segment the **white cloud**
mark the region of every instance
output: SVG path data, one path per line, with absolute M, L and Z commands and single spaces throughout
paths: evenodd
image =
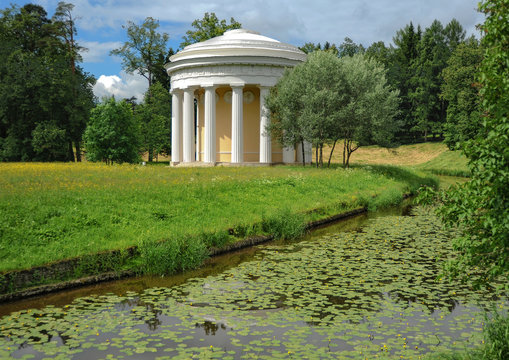
M 117 41 L 109 42 L 105 42 L 101 43 L 97 41 L 80 41 L 79 44 L 87 50 L 82 51 L 81 54 L 83 58 L 83 62 L 87 63 L 98 63 L 102 62 L 109 56 L 109 52 L 114 49 L 121 47 L 124 43 Z
M 430 25 L 433 19 L 439 19 L 444 25 L 455 16 L 466 29 L 469 34 L 475 33 L 475 25 L 482 21 L 482 15 L 476 11 L 477 0 L 450 0 L 445 2 L 441 0 L 378 0 L 374 1 L 330 0 L 253 0 L 249 1 L 227 0 L 195 0 L 191 2 L 183 2 L 179 0 L 153 0 L 149 2 L 136 0 L 106 0 L 102 1 L 84 0 L 75 0 L 75 11 L 81 18 L 78 25 L 86 30 L 101 29 L 118 29 L 129 20 L 140 22 L 146 17 L 151 16 L 161 21 L 162 28 L 170 28 L 177 31 L 169 35 L 174 39 L 179 39 L 194 19 L 202 18 L 205 12 L 215 12 L 219 18 L 229 19 L 233 17 L 246 27 L 281 40 L 293 42 L 298 45 L 307 41 L 320 42 L 328 41 L 339 43 L 347 36 L 366 45 L 379 40 L 390 42 L 396 31 L 412 21 L 425 27 Z
M 109 97 L 113 95 L 117 100 L 120 100 L 126 98 L 136 97 L 138 102 L 142 101 L 144 93 L 145 93 L 148 87 L 147 80 L 139 75 L 131 75 L 121 72 L 120 76 L 114 75 L 101 75 L 94 86 L 93 89 L 94 94 L 100 99 L 104 97 Z

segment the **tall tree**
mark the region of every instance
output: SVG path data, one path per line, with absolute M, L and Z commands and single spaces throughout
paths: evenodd
M 37 160 L 41 161 L 58 160 L 62 161 L 74 160 L 73 140 L 78 150 L 85 122 L 93 103 L 92 85 L 94 80 L 76 64 L 81 60 L 78 53 L 79 46 L 72 39 L 72 43 L 65 41 L 71 39 L 68 26 L 73 25 L 73 17 L 62 19 L 58 13 L 50 21 L 44 8 L 29 3 L 21 8 L 11 7 L 1 12 L 0 22 L 2 30 L 0 37 L 3 60 L 0 65 L 0 160 L 20 161 Z M 57 9 L 66 8 L 69 12 L 73 8 L 62 2 Z M 62 142 L 56 140 L 61 138 L 65 134 Z M 75 28 L 71 27 L 74 36 Z
M 422 134 L 425 140 L 429 134 L 442 134 L 445 121 L 446 111 L 446 104 L 440 97 L 441 75 L 442 71 L 446 66 L 449 53 L 442 24 L 436 19 L 425 31 L 419 45 L 419 54 L 414 63 L 414 72 L 413 83 L 416 87 L 409 93 L 415 104 L 413 111 L 413 116 L 415 120 L 414 130 Z
M 225 31 L 241 28 L 241 24 L 231 17 L 228 25 L 225 19 L 219 20 L 214 12 L 210 13 L 206 12 L 203 18 L 194 20 L 192 24 L 193 30 L 188 30 L 183 38 L 183 40 L 180 45 L 181 49 L 191 44 L 207 40 L 214 37 L 222 35 Z
M 499 276 L 509 274 L 509 153 L 509 102 L 507 96 L 509 92 L 509 4 L 507 0 L 485 0 L 480 3 L 480 10 L 485 16 L 485 23 L 480 27 L 483 34 L 482 43 L 484 50 L 484 57 L 481 64 L 479 73 L 482 117 L 480 120 L 481 128 L 477 137 L 467 142 L 464 148 L 469 161 L 471 180 L 447 193 L 442 199 L 445 204 L 439 210 L 446 223 L 459 227 L 462 235 L 452 243 L 459 254 L 450 263 L 448 269 L 453 276 L 466 276 L 471 272 L 481 273 L 481 282 L 489 281 Z
M 269 128 L 270 134 L 284 146 L 293 146 L 297 143 L 307 141 L 313 144 L 316 150 L 315 158 L 317 166 L 323 166 L 323 145 L 327 143 L 335 144 L 339 139 L 344 139 L 345 154 L 344 165 L 348 167 L 350 155 L 360 146 L 370 144 L 391 145 L 394 133 L 398 129 L 394 117 L 397 111 L 398 93 L 387 86 L 384 67 L 375 61 L 367 58 L 361 54 L 339 58 L 331 52 L 315 51 L 309 55 L 305 62 L 286 72 L 271 91 L 267 102 L 271 115 L 271 124 Z
M 387 82 L 386 71 L 383 65 L 372 59 L 362 54 L 342 58 L 344 77 L 350 91 L 346 105 L 342 109 L 341 116 L 336 128 L 336 139 L 344 139 L 343 148 L 343 165 L 348 168 L 351 154 L 361 146 L 374 144 L 385 147 L 395 146 L 395 133 L 399 130 L 400 124 L 396 118 L 399 102 L 399 91 L 393 89 Z
M 109 54 L 121 57 L 123 69 L 129 74 L 137 73 L 147 80 L 149 89 L 154 82 L 156 76 L 161 72 L 166 61 L 166 56 L 168 53 L 167 43 L 170 36 L 166 33 L 158 33 L 159 22 L 148 16 L 140 26 L 129 20 L 127 25 L 123 26 L 127 31 L 128 41 L 125 42 L 122 47 L 112 50 Z
M 286 72 L 271 91 L 267 101 L 267 105 L 271 113 L 271 124 L 269 130 L 274 139 L 284 146 L 294 146 L 299 142 L 304 149 L 304 140 L 312 143 L 316 149 L 316 166 L 323 166 L 323 146 L 330 137 L 333 126 L 337 121 L 342 108 L 346 103 L 347 91 L 339 59 L 332 52 L 316 51 L 309 55 L 305 62 Z M 303 165 L 306 162 L 303 151 Z
M 442 76 L 444 80 L 441 89 L 441 97 L 447 101 L 447 116 L 445 125 L 445 142 L 450 149 L 458 149 L 461 143 L 476 137 L 481 127 L 480 118 L 480 110 L 479 87 L 476 79 L 483 56 L 483 50 L 479 43 L 479 41 L 472 37 L 467 41 L 458 45 L 453 52 L 447 63 L 449 65 L 442 71 Z
M 169 153 L 170 127 L 171 97 L 168 91 L 159 83 L 155 83 L 149 88 L 145 94 L 144 103 L 137 106 L 135 115 L 139 120 L 141 130 L 143 146 L 143 150 L 148 153 L 148 161 L 152 162 L 153 158 L 162 153 Z
M 56 26 L 64 44 L 67 50 L 66 56 L 69 62 L 70 71 L 67 84 L 70 89 L 66 96 L 65 107 L 67 115 L 67 132 L 71 152 L 73 143 L 76 150 L 76 161 L 81 162 L 81 138 L 85 128 L 92 105 L 92 98 L 90 95 L 91 88 L 83 87 L 83 83 L 95 81 L 81 70 L 76 64 L 82 60 L 80 51 L 86 50 L 77 44 L 75 40 L 77 33 L 74 16 L 72 12 L 74 8 L 73 4 L 63 2 L 59 2 L 52 20 Z
M 466 32 L 460 23 L 454 18 L 445 26 L 444 30 L 444 34 L 446 43 L 450 53 L 454 51 L 458 45 L 465 41 Z
M 415 90 L 415 85 L 412 81 L 414 77 L 413 63 L 418 58 L 418 47 L 422 34 L 419 26 L 416 30 L 412 22 L 404 28 L 399 30 L 393 39 L 395 46 L 394 54 L 390 74 L 391 83 L 400 91 L 400 107 L 399 118 L 402 124 L 401 130 L 398 132 L 397 137 L 400 142 L 412 142 L 416 140 L 416 135 L 413 129 L 415 125 L 414 118 L 414 113 L 416 104 L 414 99 L 409 95 Z
M 340 57 L 353 56 L 356 54 L 363 53 L 365 52 L 365 49 L 362 44 L 356 44 L 353 40 L 348 37 L 345 37 L 343 43 L 339 46 L 338 50 L 338 54 Z

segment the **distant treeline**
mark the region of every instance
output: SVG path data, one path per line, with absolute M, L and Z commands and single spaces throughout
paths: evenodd
M 77 32 L 72 12 L 73 5 L 60 2 L 52 18 L 40 5 L 28 4 L 21 8 L 13 6 L 0 10 L 0 105 L 0 161 L 80 161 L 84 145 L 83 138 L 87 125 L 92 126 L 91 111 L 99 104 L 91 89 L 96 80 L 79 66 L 81 48 L 75 40 Z M 361 53 L 379 62 L 385 67 L 389 84 L 400 93 L 399 112 L 396 120 L 402 125 L 396 137 L 398 143 L 409 143 L 433 139 L 445 139 L 451 148 L 458 142 L 473 137 L 479 128 L 478 89 L 476 82 L 477 69 L 482 59 L 482 50 L 478 40 L 473 37 L 467 38 L 461 24 L 454 19 L 444 27 L 437 19 L 424 31 L 411 23 L 396 33 L 393 46 L 378 41 L 366 48 L 346 37 L 341 45 L 305 43 L 300 49 L 308 53 L 319 50 L 332 51 L 340 57 Z M 130 106 L 137 123 L 139 146 L 136 150 L 149 153 L 149 161 L 158 154 L 170 152 L 170 124 L 171 100 L 162 93 L 169 91 L 169 79 L 162 66 L 173 52 L 167 45 L 168 35 L 156 32 L 159 25 L 156 19 L 148 18 L 140 26 L 128 21 L 128 35 L 131 39 L 111 54 L 123 57 L 123 67 L 126 72 L 139 74 L 147 78 L 149 86 L 157 85 L 156 89 L 149 90 L 143 99 L 125 99 Z M 241 24 L 231 19 L 229 25 L 214 15 L 206 13 L 203 19 L 194 21 L 181 46 L 219 35 L 228 29 L 239 28 Z M 149 52 L 150 58 L 141 50 L 136 53 L 133 42 L 141 43 L 148 49 L 158 48 L 157 53 Z M 140 100 L 143 104 L 136 104 L 135 100 Z
M 473 137 L 478 130 L 479 114 L 478 87 L 476 81 L 476 76 L 483 54 L 480 43 L 474 36 L 466 38 L 466 32 L 457 20 L 453 19 L 444 27 L 440 21 L 436 20 L 423 31 L 420 26 L 415 27 L 412 23 L 397 31 L 393 39 L 394 45 L 387 45 L 381 41 L 375 42 L 366 48 L 361 44 L 357 44 L 347 37 L 340 45 L 327 42 L 321 44 L 307 43 L 300 49 L 307 53 L 318 50 L 331 51 L 341 57 L 361 53 L 382 63 L 386 67 L 388 83 L 400 91 L 400 112 L 398 117 L 403 125 L 397 135 L 397 140 L 401 143 L 410 143 L 434 139 L 445 140 L 450 147 L 454 147 L 456 143 Z

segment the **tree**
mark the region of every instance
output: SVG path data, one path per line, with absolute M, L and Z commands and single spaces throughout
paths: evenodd
M 457 226 L 462 234 L 452 243 L 458 253 L 456 258 L 452 260 L 447 269 L 452 276 L 466 276 L 471 272 L 481 273 L 481 282 L 487 282 L 501 275 L 507 275 L 509 271 L 509 150 L 509 102 L 507 98 L 509 91 L 509 13 L 507 0 L 486 0 L 481 2 L 479 8 L 485 15 L 485 21 L 481 28 L 483 35 L 482 42 L 484 54 L 479 73 L 482 116 L 479 120 L 481 124 L 479 134 L 475 139 L 467 141 L 464 146 L 472 176 L 470 181 L 442 195 L 443 206 L 439 208 L 439 213 L 447 224 Z
M 129 20 L 127 26 L 123 26 L 127 31 L 128 40 L 120 48 L 112 50 L 109 54 L 121 57 L 123 69 L 129 74 L 137 73 L 147 79 L 149 88 L 153 83 L 157 74 L 164 70 L 164 65 L 166 62 L 166 54 L 168 54 L 167 43 L 170 36 L 166 33 L 158 33 L 159 22 L 148 16 L 140 26 Z
M 394 136 L 399 129 L 400 124 L 396 119 L 399 102 L 399 92 L 387 84 L 386 71 L 383 65 L 372 59 L 362 54 L 355 54 L 354 56 L 342 58 L 344 77 L 350 91 L 347 103 L 341 112 L 341 117 L 336 128 L 336 139 L 344 139 L 343 148 L 343 166 L 348 167 L 351 155 L 361 146 L 376 144 L 385 147 L 395 146 Z
M 395 46 L 394 54 L 389 72 L 391 84 L 397 88 L 400 92 L 399 120 L 401 121 L 401 128 L 396 136 L 399 142 L 412 142 L 416 140 L 416 135 L 414 129 L 415 124 L 414 117 L 414 113 L 416 105 L 415 100 L 411 95 L 415 88 L 414 80 L 414 70 L 413 65 L 418 56 L 418 46 L 421 39 L 421 30 L 419 26 L 416 30 L 412 22 L 404 28 L 399 30 L 393 39 Z
M 339 46 L 338 51 L 338 56 L 341 57 L 352 56 L 359 53 L 364 53 L 365 49 L 362 44 L 356 44 L 353 40 L 348 37 L 345 37 L 343 43 Z
M 441 86 L 443 82 L 442 73 L 443 69 L 447 66 L 447 62 L 452 52 L 459 43 L 463 41 L 465 32 L 457 20 L 454 19 L 447 25 L 445 29 L 437 19 L 425 31 L 419 45 L 419 55 L 413 64 L 414 74 L 412 81 L 415 87 L 410 93 L 410 97 L 414 100 L 415 106 L 413 110 L 415 121 L 414 129 L 422 134 L 426 140 L 428 134 L 437 135 L 442 136 L 446 119 L 446 114 L 447 104 L 446 99 L 440 96 Z
M 0 159 L 10 161 L 55 161 L 74 161 L 73 141 L 76 146 L 78 159 L 81 137 L 93 103 L 92 85 L 95 80 L 81 69 L 78 64 L 81 59 L 78 53 L 79 47 L 74 40 L 75 30 L 71 11 L 73 6 L 61 2 L 54 17 L 50 21 L 44 8 L 29 3 L 20 9 L 13 7 L 1 11 L 0 24 L 0 47 L 3 60 L 0 65 Z M 67 17 L 63 17 L 62 9 L 66 9 Z M 57 143 L 56 138 L 63 139 L 64 143 Z M 65 138 L 60 136 L 65 132 Z M 62 152 L 63 146 L 67 150 Z
M 316 149 L 316 166 L 323 166 L 322 148 L 328 140 L 333 126 L 337 122 L 342 107 L 346 102 L 347 92 L 339 59 L 332 52 L 316 51 L 309 55 L 305 62 L 286 72 L 271 91 L 266 103 L 271 114 L 271 124 L 269 128 L 272 137 L 276 139 L 283 146 L 294 146 L 299 142 L 304 149 L 304 140 L 312 143 Z M 303 151 L 303 162 L 305 165 L 304 153 Z
M 462 26 L 457 20 L 453 18 L 446 26 L 444 29 L 444 33 L 446 44 L 451 54 L 454 51 L 458 45 L 464 42 L 465 38 L 466 32 Z
M 472 37 L 466 42 L 458 45 L 447 62 L 448 66 L 443 70 L 442 75 L 444 80 L 441 87 L 441 97 L 448 102 L 446 122 L 444 128 L 445 142 L 450 149 L 458 149 L 461 143 L 465 143 L 467 140 L 474 139 L 478 134 L 480 126 L 480 110 L 479 87 L 476 79 L 483 56 L 483 51 L 478 41 Z
M 180 45 L 181 49 L 189 45 L 207 40 L 224 34 L 227 30 L 240 29 L 242 25 L 231 16 L 229 25 L 225 19 L 219 20 L 214 12 L 210 13 L 206 12 L 201 20 L 197 19 L 193 21 L 192 26 L 195 30 L 188 30 L 183 38 L 183 40 Z
M 87 151 L 87 159 L 90 161 L 103 161 L 109 164 L 114 162 L 121 163 L 125 162 L 134 163 L 140 160 L 139 152 L 141 143 L 139 135 L 140 131 L 139 124 L 134 116 L 130 107 L 125 101 L 116 102 L 113 97 L 92 110 L 90 120 L 85 131 L 84 137 L 85 147 Z
M 316 150 L 315 158 L 317 166 L 323 166 L 323 145 L 327 143 L 333 144 L 331 155 L 338 140 L 344 139 L 345 154 L 344 166 L 348 167 L 351 154 L 361 145 L 376 144 L 390 147 L 398 124 L 394 119 L 398 104 L 398 92 L 393 90 L 386 84 L 385 71 L 382 65 L 360 54 L 351 57 L 339 58 L 331 52 L 315 51 L 309 55 L 305 62 L 286 72 L 271 91 L 267 103 L 271 116 L 271 124 L 269 130 L 273 138 L 277 139 L 283 146 L 293 146 L 297 143 L 307 141 L 313 144 Z
M 171 96 L 161 84 L 155 83 L 147 90 L 143 104 L 137 106 L 135 116 L 140 120 L 142 139 L 144 150 L 148 152 L 148 161 L 150 162 L 161 153 L 169 153 L 170 147 L 170 125 L 171 103 Z

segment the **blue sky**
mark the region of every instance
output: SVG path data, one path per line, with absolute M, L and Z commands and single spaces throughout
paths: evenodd
M 415 25 L 419 24 L 424 28 L 430 25 L 434 19 L 438 19 L 445 25 L 453 18 L 457 19 L 467 31 L 468 35 L 474 34 L 478 36 L 475 26 L 483 21 L 483 16 L 476 11 L 478 0 L 282 0 L 142 0 L 68 0 L 75 5 L 74 14 L 77 18 L 78 34 L 78 42 L 89 50 L 83 54 L 83 68 L 96 76 L 98 82 L 94 89 L 95 95 L 101 96 L 113 94 L 118 97 L 126 97 L 135 96 L 140 99 L 146 88 L 146 81 L 139 76 L 126 74 L 122 71 L 120 59 L 109 56 L 109 51 L 119 46 L 126 40 L 125 31 L 122 27 L 128 20 L 140 23 L 148 16 L 160 20 L 160 31 L 170 34 L 170 46 L 177 49 L 186 30 L 190 29 L 192 20 L 203 17 L 205 12 L 215 12 L 220 19 L 233 17 L 246 28 L 258 31 L 267 36 L 299 46 L 307 42 L 322 42 L 341 43 L 346 36 L 366 46 L 381 40 L 387 44 L 391 43 L 396 31 L 412 21 Z M 42 5 L 51 17 L 59 0 L 18 0 L 14 1 L 0 0 L 1 8 L 7 7 L 10 3 L 22 6 L 27 3 L 36 3 Z

